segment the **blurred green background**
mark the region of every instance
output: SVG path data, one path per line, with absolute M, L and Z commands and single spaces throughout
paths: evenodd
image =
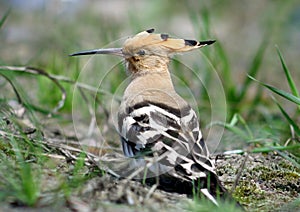
M 213 133 L 222 133 L 222 123 L 229 122 L 235 114 L 245 120 L 241 130 L 250 136 L 248 140 L 262 139 L 266 138 L 280 143 L 291 136 L 289 126 L 271 97 L 271 92 L 249 79 L 247 74 L 281 89 L 289 91 L 289 86 L 286 80 L 275 46 L 281 50 L 296 85 L 300 84 L 299 72 L 300 24 L 300 2 L 296 0 L 274 1 L 263 0 L 245 1 L 236 0 L 222 1 L 218 0 L 210 1 L 124 1 L 101 1 L 57 0 L 52 1 L 40 0 L 23 1 L 19 0 L 5 1 L 1 0 L 0 16 L 8 15 L 0 31 L 1 46 L 0 53 L 0 61 L 2 65 L 28 66 L 39 68 L 53 74 L 65 76 L 103 90 L 110 95 L 100 94 L 100 104 L 106 105 L 108 111 L 116 112 L 111 101 L 112 95 L 120 97 L 127 82 L 125 71 L 119 59 L 108 56 L 70 58 L 68 54 L 81 50 L 108 47 L 119 47 L 126 38 L 149 28 L 155 28 L 157 33 L 167 33 L 175 37 L 202 40 L 215 38 L 218 42 L 195 53 L 176 56 L 170 66 L 178 92 L 199 110 L 202 127 L 207 135 L 210 128 Z M 47 79 L 18 76 L 10 74 L 10 76 L 17 80 L 31 101 L 49 109 L 53 108 L 60 98 L 60 93 L 56 86 Z M 83 99 L 78 97 L 73 85 L 64 84 L 68 95 L 62 112 L 76 114 L 86 110 L 81 108 Z M 232 149 L 233 141 L 241 142 L 241 147 L 245 146 L 244 137 L 231 131 L 225 131 L 223 149 Z M 288 114 L 297 122 L 299 121 L 296 105 L 279 97 L 276 97 L 281 103 Z M 14 94 L 9 86 L 2 85 L 0 94 L 0 98 L 5 99 L 14 98 Z M 211 127 L 211 122 L 221 121 L 217 126 Z M 213 105 L 219 113 L 214 117 Z M 101 123 L 101 112 L 98 111 Z

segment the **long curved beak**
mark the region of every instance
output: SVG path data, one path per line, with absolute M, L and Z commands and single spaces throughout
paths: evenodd
M 68 56 L 79 56 L 84 55 L 101 54 L 107 54 L 114 55 L 122 57 L 124 56 L 122 50 L 122 48 L 109 48 L 105 49 L 98 49 L 82 51 L 71 54 Z

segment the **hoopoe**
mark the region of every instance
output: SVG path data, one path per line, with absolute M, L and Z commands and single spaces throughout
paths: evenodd
M 214 163 L 209 159 L 209 152 L 202 136 L 199 126 L 199 122 L 196 113 L 186 101 L 178 95 L 174 88 L 168 67 L 170 59 L 173 54 L 185 52 L 197 49 L 214 43 L 216 41 L 200 41 L 172 38 L 165 34 L 154 34 L 154 28 L 138 33 L 138 34 L 126 40 L 122 48 L 98 49 L 78 52 L 70 55 L 74 56 L 96 54 L 110 54 L 119 56 L 124 58 L 126 68 L 131 77 L 131 81 L 124 93 L 123 99 L 119 108 L 118 117 L 118 128 L 121 138 L 122 145 L 125 156 L 135 158 L 139 161 L 145 158 L 158 157 L 158 166 L 160 177 L 160 185 L 171 191 L 183 191 L 192 194 L 192 190 L 200 188 L 199 192 L 217 204 L 216 197 L 226 192 L 220 183 L 215 171 Z

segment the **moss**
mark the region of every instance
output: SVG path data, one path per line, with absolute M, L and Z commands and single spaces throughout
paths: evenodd
M 233 197 L 241 203 L 243 204 L 247 204 L 257 202 L 257 200 L 261 200 L 264 199 L 265 193 L 265 192 L 258 187 L 255 182 L 251 181 L 250 182 L 244 181 L 242 182 L 240 182 L 239 186 L 237 186 L 233 194 Z
M 297 181 L 300 177 L 299 173 L 294 172 L 289 170 L 282 169 L 278 170 L 275 170 L 271 168 L 263 166 L 260 166 L 255 168 L 250 172 L 253 174 L 257 175 L 260 179 L 264 181 L 268 181 L 273 179 L 276 178 L 289 181 L 293 181 L 295 180 Z
M 297 198 L 300 192 L 300 170 L 287 160 L 277 155 L 272 154 L 268 154 L 251 154 L 248 159 L 245 166 L 242 171 L 238 184 L 233 192 L 233 197 L 243 205 L 247 209 L 251 211 L 272 211 L 277 210 L 284 206 L 287 203 L 292 201 Z M 226 161 L 218 161 L 217 165 L 218 169 L 218 173 L 222 180 L 226 189 L 231 190 L 236 178 L 236 174 L 241 167 L 244 156 L 240 155 L 232 155 L 231 157 L 227 156 Z

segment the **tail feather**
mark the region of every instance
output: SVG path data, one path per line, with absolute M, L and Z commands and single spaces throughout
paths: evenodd
M 182 194 L 186 194 L 191 197 L 195 197 L 196 196 L 200 198 L 205 197 L 217 206 L 219 206 L 219 202 L 224 202 L 226 201 L 235 203 L 237 207 L 242 208 L 242 207 L 232 196 L 225 188 L 221 183 L 220 179 L 218 177 L 215 173 L 206 173 L 207 177 L 205 178 L 201 177 L 197 179 L 193 180 L 188 179 L 184 178 L 173 172 L 169 172 L 163 174 L 159 176 L 159 184 L 158 188 L 165 191 L 170 192 L 174 192 Z M 152 185 L 157 182 L 155 178 L 149 178 L 145 181 L 149 184 L 147 185 Z
M 219 206 L 219 205 L 216 199 L 214 199 L 216 198 L 212 196 L 207 189 L 200 189 L 200 190 L 202 193 L 203 194 L 211 201 L 216 205 Z

